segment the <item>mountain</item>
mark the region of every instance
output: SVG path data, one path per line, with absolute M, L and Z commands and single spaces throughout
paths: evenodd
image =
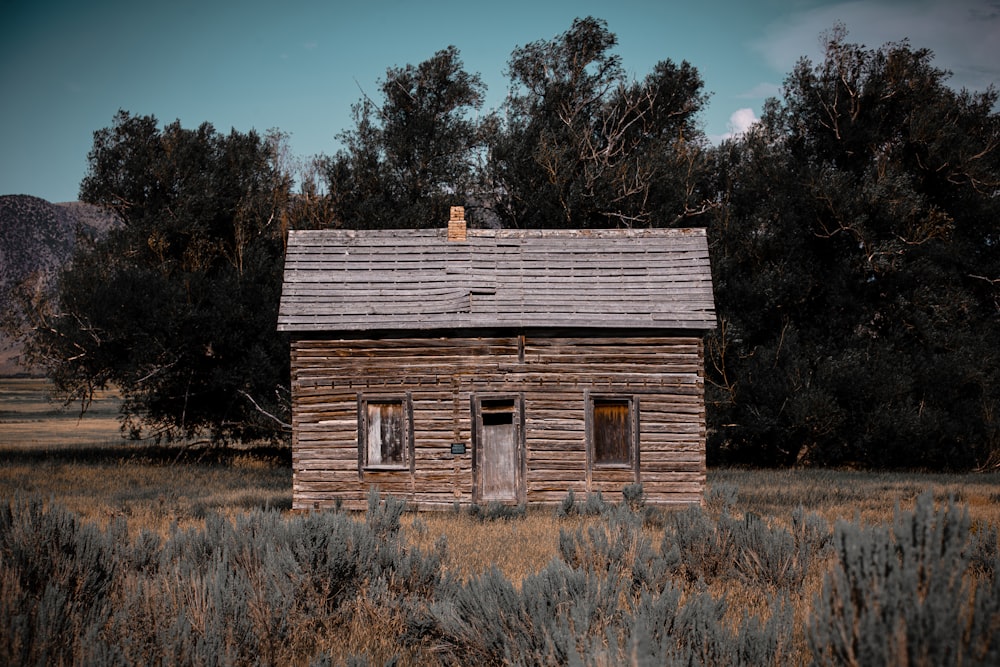
M 79 202 L 53 203 L 28 195 L 0 195 L 0 313 L 8 313 L 12 310 L 11 290 L 29 279 L 38 278 L 41 285 L 54 285 L 59 269 L 71 258 L 78 235 L 102 236 L 117 223 L 114 216 L 95 206 Z M 18 365 L 19 347 L 0 332 L 0 376 L 24 373 L 28 370 Z

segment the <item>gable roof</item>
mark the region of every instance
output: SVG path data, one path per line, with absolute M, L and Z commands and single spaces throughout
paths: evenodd
M 375 231 L 333 230 L 289 232 L 277 329 L 288 332 L 463 329 L 486 328 L 580 327 L 626 329 L 713 329 L 716 325 L 707 240 L 704 229 L 581 230 L 468 230 L 466 241 L 447 241 L 445 229 Z

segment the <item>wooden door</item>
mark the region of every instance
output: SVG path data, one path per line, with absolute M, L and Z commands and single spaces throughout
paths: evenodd
M 477 419 L 477 427 L 478 497 L 480 502 L 515 502 L 519 500 L 520 475 L 520 436 L 519 417 L 514 399 L 480 401 Z

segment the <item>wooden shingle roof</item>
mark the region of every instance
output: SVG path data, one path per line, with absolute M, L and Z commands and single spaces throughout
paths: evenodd
M 344 230 L 290 231 L 277 329 L 288 332 L 462 329 L 508 327 L 569 327 L 708 330 L 716 326 L 707 241 L 704 229 L 580 230 L 468 230 L 466 241 L 448 241 L 443 230 L 348 231 Z

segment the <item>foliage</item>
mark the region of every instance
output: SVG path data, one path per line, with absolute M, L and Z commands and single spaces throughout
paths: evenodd
M 155 118 L 119 112 L 112 127 L 95 132 L 88 172 L 81 186 L 81 199 L 113 211 L 123 224 L 102 239 L 78 247 L 71 264 L 62 272 L 56 302 L 35 307 L 29 354 L 45 366 L 58 391 L 68 400 L 89 401 L 95 390 L 115 386 L 122 392 L 124 426 L 134 435 L 146 433 L 165 438 L 192 436 L 206 430 L 213 440 L 281 435 L 276 425 L 287 402 L 288 353 L 285 343 L 275 331 L 283 252 L 283 222 L 290 189 L 289 177 L 274 166 L 276 137 L 260 137 L 255 132 L 219 134 L 208 123 L 189 131 L 176 122 L 159 129 Z
M 641 514 L 622 502 L 585 529 L 561 531 L 558 558 L 516 586 L 495 568 L 460 582 L 441 567 L 447 546 L 440 540 L 429 553 L 406 545 L 399 520 L 403 502 L 371 493 L 365 518 L 336 511 L 283 516 L 273 511 L 254 511 L 231 521 L 209 514 L 202 529 L 174 529 L 166 536 L 131 530 L 122 518 L 101 529 L 61 509 L 19 497 L 0 506 L 0 660 L 6 664 L 70 663 L 355 664 L 693 664 L 746 665 L 798 663 L 807 649 L 817 664 L 995 664 L 999 648 L 996 528 L 977 528 L 986 539 L 971 542 L 968 517 L 952 505 L 935 511 L 931 495 L 921 496 L 913 513 L 898 512 L 891 528 L 841 522 L 834 533 L 822 522 L 796 511 L 791 533 L 751 515 L 712 517 L 696 506 L 672 516 L 657 549 Z M 793 576 L 795 566 L 816 568 L 806 554 L 826 542 L 837 558 L 807 616 L 808 648 L 795 640 L 793 602 L 810 603 L 802 577 Z M 727 581 L 756 592 L 768 614 L 730 608 Z M 973 566 L 974 559 L 994 564 L 988 569 Z
M 473 504 L 469 506 L 468 511 L 469 516 L 481 522 L 502 521 L 508 521 L 524 517 L 527 510 L 526 504 L 511 505 L 499 502 L 490 502 L 484 507 L 477 504 Z
M 87 403 L 97 387 L 121 388 L 126 430 L 168 438 L 207 433 L 210 438 L 279 437 L 288 424 L 288 353 L 275 329 L 284 233 L 288 227 L 415 228 L 444 226 L 450 204 L 465 203 L 473 225 L 515 227 L 708 226 L 719 328 L 705 337 L 709 462 L 780 466 L 796 464 L 879 468 L 986 469 L 1000 464 L 1000 348 L 994 343 L 1000 319 L 1000 119 L 995 91 L 952 91 L 930 52 L 900 41 L 872 49 L 849 43 L 843 26 L 829 32 L 822 62 L 800 61 L 787 77 L 782 98 L 768 101 L 760 122 L 745 135 L 711 149 L 697 123 L 708 98 L 696 67 L 664 59 L 640 80 L 629 80 L 606 22 L 586 16 L 560 35 L 515 48 L 508 63 L 511 90 L 500 109 L 481 114 L 485 89 L 479 75 L 466 72 L 456 47 L 447 47 L 420 64 L 388 68 L 376 100 L 366 96 L 353 108 L 355 127 L 340 134 L 344 149 L 307 167 L 300 194 L 292 196 L 289 160 L 281 134 L 218 133 L 207 123 L 193 130 L 120 111 L 112 127 L 96 131 L 80 198 L 114 212 L 124 223 L 105 239 L 81 243 L 53 301 L 40 293 L 23 295 L 32 331 L 28 355 L 45 366 L 64 397 Z M 601 499 L 587 499 L 588 511 L 603 512 Z M 578 511 L 572 498 L 563 511 Z
M 788 652 L 791 629 L 790 607 L 778 601 L 775 612 L 765 623 L 752 614 L 733 627 L 725 620 L 727 602 L 702 591 L 691 593 L 683 602 L 684 580 L 675 580 L 677 563 L 674 551 L 658 554 L 643 531 L 643 517 L 625 504 L 607 509 L 605 520 L 584 530 L 560 531 L 560 558 L 515 588 L 495 569 L 473 578 L 450 595 L 443 595 L 419 617 L 421 632 L 431 632 L 446 664 L 622 664 L 756 664 L 779 661 Z
M 588 493 L 582 502 L 578 503 L 571 488 L 567 494 L 556 508 L 555 512 L 557 517 L 578 516 L 602 516 L 611 510 L 614 507 L 603 498 L 603 494 L 599 491 Z
M 695 120 L 707 100 L 698 71 L 687 63 L 660 62 L 641 82 L 628 81 L 618 56 L 610 52 L 618 40 L 602 20 L 588 18 L 575 20 L 569 31 L 550 41 L 538 41 L 514 50 L 509 63 L 511 91 L 500 110 L 479 115 L 486 89 L 478 75 L 465 72 L 456 47 L 447 47 L 419 65 L 389 68 L 379 87 L 379 101 L 366 96 L 353 107 L 354 128 L 339 135 L 344 148 L 322 164 L 336 225 L 352 228 L 438 227 L 447 219 L 448 205 L 465 203 L 471 224 L 482 226 L 539 227 L 677 226 L 702 214 L 711 206 L 702 192 L 707 144 Z
M 824 62 L 801 61 L 785 81 L 784 101 L 771 100 L 760 123 L 741 139 L 723 144 L 717 151 L 720 205 L 709 229 L 720 329 L 707 338 L 709 413 L 712 425 L 711 460 L 772 465 L 800 463 L 885 467 L 972 468 L 995 464 L 1000 453 L 1000 356 L 994 338 L 1000 315 L 1000 246 L 996 223 L 1000 209 L 1000 117 L 993 111 L 998 93 L 954 92 L 945 85 L 948 74 L 932 66 L 930 52 L 899 43 L 872 50 L 846 42 L 842 28 L 829 34 Z
M 689 224 L 709 207 L 698 187 L 703 174 L 705 142 L 695 120 L 706 101 L 698 71 L 685 61 L 679 66 L 669 60 L 659 62 L 641 82 L 627 80 L 620 57 L 610 51 L 618 41 L 604 21 L 589 17 L 575 20 L 569 30 L 555 39 L 534 42 L 514 50 L 509 63 L 511 89 L 501 115 L 505 120 L 489 136 L 488 178 L 502 225 L 509 227 L 562 227 L 673 226 Z
M 457 49 L 451 46 L 416 66 L 389 68 L 379 87 L 382 94 L 381 106 L 368 96 L 352 107 L 356 128 L 338 135 L 344 146 L 334 157 L 323 160 L 323 171 L 335 217 L 333 224 L 350 228 L 415 228 L 438 227 L 448 220 L 448 207 L 464 199 L 472 184 L 474 160 L 481 143 L 481 123 L 468 118 L 470 113 L 481 108 L 486 90 L 479 76 L 465 72 Z
M 395 536 L 400 528 L 400 518 L 405 508 L 405 503 L 394 497 L 388 497 L 383 501 L 376 487 L 371 487 L 368 496 L 368 507 L 366 515 L 366 523 L 376 534 Z
M 965 575 L 968 570 L 969 522 L 967 513 L 952 505 L 937 513 L 931 494 L 922 494 L 913 513 L 897 513 L 893 528 L 839 523 L 834 538 L 839 563 L 826 579 L 809 626 L 809 638 L 815 662 L 822 665 L 873 664 L 939 664 L 992 665 L 1000 658 L 1000 602 L 996 574 L 973 587 Z
M 0 662 L 7 664 L 157 664 L 165 662 L 192 664 L 289 664 L 322 652 L 337 627 L 347 624 L 358 611 L 354 602 L 360 596 L 380 603 L 428 595 L 443 584 L 439 555 L 404 549 L 396 533 L 372 527 L 341 513 L 317 513 L 286 519 L 274 511 L 256 511 L 231 521 L 210 514 L 203 530 L 175 530 L 165 541 L 146 531 L 131 539 L 124 518 L 112 522 L 106 531 L 77 521 L 73 515 L 35 500 L 17 499 L 0 507 L 0 617 L 5 628 L 0 633 Z

